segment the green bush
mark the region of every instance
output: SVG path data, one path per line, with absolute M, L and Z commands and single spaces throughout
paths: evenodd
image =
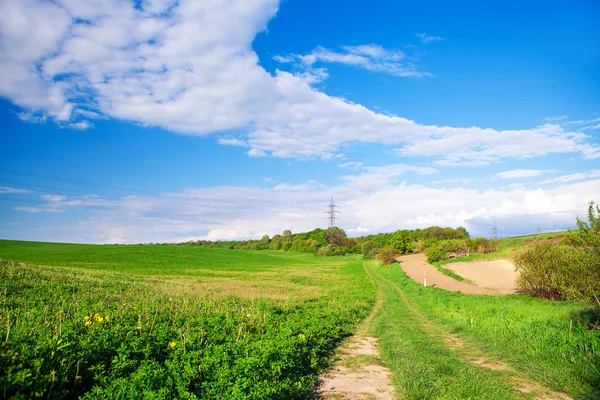
M 398 254 L 396 250 L 390 246 L 386 246 L 378 250 L 376 257 L 383 265 L 390 265 L 394 263 Z
M 515 264 L 520 273 L 517 283 L 520 288 L 543 298 L 558 300 L 581 299 L 596 302 L 600 307 L 600 211 L 592 202 L 589 207 L 588 214 L 589 224 L 577 219 L 579 230 L 570 232 L 564 242 L 558 245 L 548 240 L 539 242 L 528 248 L 515 258 Z
M 452 254 L 456 252 L 458 247 L 458 242 L 451 240 L 438 241 L 435 245 L 434 245 L 426 249 L 426 253 L 429 262 L 436 262 L 444 260 L 449 258 Z
M 515 265 L 519 273 L 517 280 L 517 286 L 525 291 L 542 298 L 556 300 L 579 299 L 586 290 L 588 275 L 583 260 L 583 253 L 575 247 L 566 245 L 554 245 L 550 242 L 544 241 L 528 248 L 516 257 Z
M 377 248 L 373 242 L 369 240 L 361 244 L 361 254 L 362 252 L 364 258 L 367 259 L 374 259 L 376 256 L 378 248 Z

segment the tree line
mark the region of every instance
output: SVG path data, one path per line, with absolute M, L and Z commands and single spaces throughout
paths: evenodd
M 313 253 L 318 256 L 327 256 L 351 254 L 361 254 L 368 258 L 375 258 L 382 249 L 392 248 L 397 254 L 403 254 L 414 251 L 421 251 L 441 241 L 453 241 L 470 239 L 469 232 L 463 227 L 456 228 L 433 226 L 425 229 L 406 230 L 349 238 L 343 229 L 336 227 L 325 229 L 318 228 L 308 232 L 292 233 L 289 229 L 270 237 L 266 234 L 260 239 L 235 241 L 215 241 L 201 240 L 182 243 L 183 245 L 240 250 L 277 250 Z

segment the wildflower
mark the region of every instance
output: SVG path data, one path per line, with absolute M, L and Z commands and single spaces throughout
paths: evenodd
M 173 349 L 176 347 L 176 342 L 170 342 L 169 345 L 170 348 Z
M 96 321 L 100 323 L 103 322 L 104 318 L 99 314 L 95 314 L 95 317 Z
M 305 341 L 306 339 L 305 335 L 301 333 L 301 334 L 298 335 L 298 339 L 301 341 Z
M 88 320 L 85 322 L 85 326 L 88 326 L 92 324 L 91 320 Z
M 109 321 L 109 317 L 107 314 L 104 319 L 108 322 Z
M 247 314 L 247 317 L 250 318 L 251 316 L 251 314 Z
M 88 321 L 90 318 L 87 314 L 84 318 L 84 321 Z

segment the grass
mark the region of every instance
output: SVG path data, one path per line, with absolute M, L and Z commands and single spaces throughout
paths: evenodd
M 461 398 L 484 399 L 512 399 L 521 398 L 506 379 L 490 370 L 483 369 L 459 359 L 446 345 L 442 336 L 438 334 L 438 330 L 418 311 L 410 305 L 402 290 L 386 277 L 386 272 L 398 268 L 390 267 L 377 267 L 370 261 L 366 269 L 377 283 L 385 299 L 385 304 L 374 322 L 374 334 L 380 338 L 380 350 L 385 363 L 393 372 L 393 381 L 400 398 L 415 399 L 457 399 Z
M 467 295 L 419 285 L 408 278 L 400 268 L 371 267 L 388 293 L 390 305 L 381 315 L 378 331 L 381 336 L 383 357 L 393 368 L 398 389 L 405 391 L 406 398 L 511 398 L 522 396 L 514 391 L 506 391 L 506 385 L 493 383 L 494 376 L 517 387 L 519 376 L 557 391 L 561 391 L 581 399 L 600 398 L 600 332 L 591 332 L 574 317 L 586 310 L 585 304 L 573 302 L 549 302 L 522 295 L 498 296 Z M 509 371 L 490 371 L 478 366 L 475 373 L 467 361 L 477 358 L 482 354 L 492 362 L 506 365 L 518 374 L 510 377 Z M 452 352 L 445 342 L 456 336 L 465 344 Z M 396 301 L 391 293 L 395 290 L 399 292 Z M 455 397 L 446 388 L 461 394 Z M 490 376 L 478 376 L 484 372 Z
M 458 281 L 467 283 L 471 283 L 473 282 L 457 274 L 453 271 L 442 266 L 448 263 L 443 261 L 439 262 L 429 263 L 438 269 L 441 273 L 450 277 Z
M 326 368 L 334 347 L 359 328 L 379 338 L 382 363 L 390 368 L 399 397 L 411 399 L 515 399 L 553 396 L 545 387 L 582 399 L 600 398 L 600 332 L 591 332 L 574 317 L 585 315 L 585 304 L 574 302 L 547 302 L 522 295 L 498 296 L 467 295 L 419 285 L 408 278 L 398 266 L 383 267 L 372 261 L 363 261 L 354 256 L 321 258 L 293 252 L 224 250 L 182 246 L 102 246 L 0 241 L 0 258 L 25 262 L 0 261 L 0 397 L 5 398 L 210 398 L 289 399 L 310 397 L 317 375 Z
M 365 276 L 361 261 L 353 257 L 317 258 L 311 255 L 285 252 L 258 252 L 162 246 L 94 246 L 1 241 L 0 258 L 22 260 L 28 265 L 5 260 L 0 263 L 0 366 L 0 398 L 47 398 L 209 398 L 288 399 L 308 397 L 313 389 L 316 377 L 326 367 L 333 348 L 356 329 L 375 303 L 375 287 Z

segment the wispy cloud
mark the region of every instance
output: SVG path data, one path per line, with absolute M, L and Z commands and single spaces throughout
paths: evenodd
M 547 117 L 543 119 L 547 122 L 556 122 L 564 120 L 570 117 L 567 115 L 563 115 L 565 116 L 557 116 Z
M 28 239 L 49 240 L 58 236 L 68 241 L 137 243 L 136 242 L 169 242 L 185 238 L 230 239 L 260 238 L 264 234 L 272 235 L 286 229 L 296 232 L 306 231 L 325 224 L 323 210 L 332 195 L 341 209 L 340 227 L 352 233 L 377 232 L 426 227 L 431 225 L 450 226 L 465 226 L 474 235 L 486 234 L 494 220 L 503 220 L 504 234 L 527 232 L 533 219 L 544 229 L 560 226 L 571 227 L 577 217 L 585 213 L 589 201 L 596 200 L 600 189 L 600 179 L 560 185 L 542 190 L 516 186 L 502 189 L 460 188 L 437 188 L 421 184 L 398 183 L 390 179 L 373 180 L 378 174 L 369 177 L 359 173 L 334 186 L 318 184 L 289 183 L 285 191 L 252 186 L 195 188 L 156 196 L 129 196 L 113 201 L 90 195 L 47 203 L 38 207 L 21 207 L 21 211 L 32 213 L 68 212 L 86 208 L 88 216 L 74 225 L 52 226 L 48 231 L 48 236 L 28 234 Z M 408 168 L 396 166 L 388 174 L 397 174 Z M 6 235 L 10 227 L 0 225 L 0 235 Z
M 587 126 L 580 129 L 580 130 L 584 131 L 582 130 L 591 130 L 600 129 L 600 124 L 596 124 L 598 125 Z
M 88 121 L 81 121 L 79 122 L 68 124 L 68 127 L 72 129 L 79 130 L 85 130 L 89 129 L 93 127 L 93 124 Z
M 540 182 L 541 184 L 554 183 L 564 183 L 583 180 L 590 179 L 595 179 L 600 178 L 600 170 L 592 170 L 590 171 L 584 172 L 571 174 L 560 176 L 556 178 L 545 180 Z
M 363 164 L 362 162 L 350 161 L 348 162 L 342 163 L 338 165 L 341 168 L 357 169 L 363 166 Z
M 29 194 L 34 193 L 33 191 L 26 189 L 17 188 L 4 186 L 0 186 L 0 194 Z
M 455 184 L 466 185 L 470 184 L 474 181 L 473 180 L 469 178 L 453 178 L 451 179 L 439 180 L 431 182 L 433 184 Z
M 417 33 L 416 36 L 420 39 L 422 43 L 427 44 L 438 41 L 442 41 L 446 39 L 442 37 L 430 35 L 426 33 Z
M 386 49 L 379 45 L 375 44 L 367 44 L 369 45 L 347 46 L 343 46 L 341 51 L 335 51 L 319 46 L 310 53 L 303 55 L 295 54 L 274 56 L 275 60 L 282 63 L 297 63 L 311 69 L 316 63 L 335 63 L 348 65 L 367 70 L 386 73 L 397 76 L 408 77 L 416 77 L 431 76 L 430 73 L 418 71 L 416 66 L 411 62 L 407 60 L 407 56 L 403 51 L 396 49 Z
M 501 172 L 496 174 L 495 177 L 502 179 L 516 179 L 532 177 L 538 176 L 546 173 L 553 172 L 549 170 L 544 170 L 522 169 L 517 170 L 513 170 Z

